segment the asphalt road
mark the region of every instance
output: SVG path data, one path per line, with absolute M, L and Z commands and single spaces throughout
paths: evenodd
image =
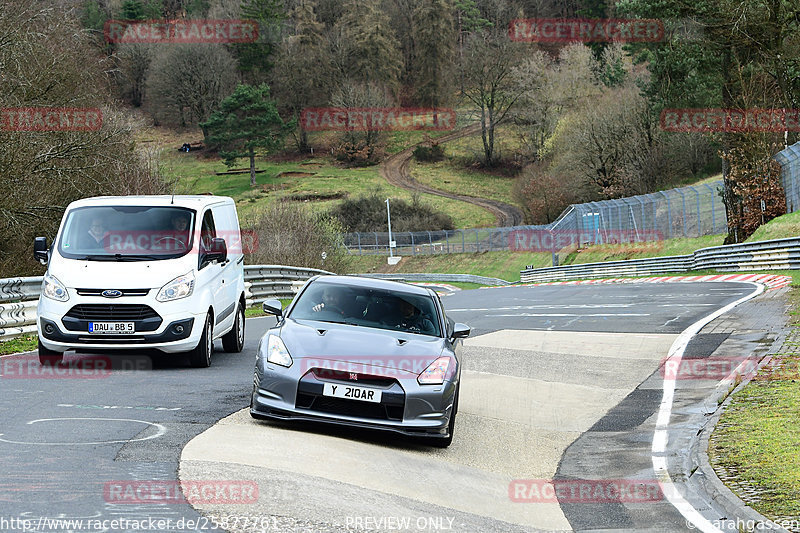
M 353 513 L 400 512 L 413 507 L 419 513 L 435 509 L 442 517 L 454 517 L 450 530 L 533 530 L 540 514 L 553 516 L 546 524 L 562 524 L 561 529 L 635 528 L 658 515 L 658 524 L 683 524 L 676 512 L 665 502 L 654 505 L 593 507 L 580 503 L 559 505 L 543 513 L 504 501 L 486 510 L 458 508 L 457 498 L 433 496 L 429 507 L 412 485 L 407 492 L 376 489 L 367 478 L 348 485 L 347 470 L 338 482 L 321 479 L 337 460 L 336 453 L 365 452 L 348 458 L 356 467 L 381 474 L 389 463 L 400 488 L 416 473 L 446 465 L 459 475 L 467 471 L 485 481 L 500 472 L 502 479 L 541 477 L 594 479 L 601 464 L 618 479 L 646 477 L 647 456 L 620 454 L 620 441 L 585 440 L 587 433 L 648 438 L 633 431 L 651 416 L 660 398 L 657 387 L 645 393 L 638 388 L 657 368 L 673 336 L 698 319 L 752 291 L 752 285 L 737 283 L 679 283 L 636 285 L 547 286 L 462 291 L 443 299 L 453 319 L 473 325 L 474 342 L 465 346 L 466 368 L 471 374 L 472 398 L 465 390 L 456 438 L 450 449 L 433 451 L 377 435 L 311 428 L 288 428 L 245 420 L 254 438 L 294 443 L 331 456 L 332 463 L 307 464 L 276 467 L 269 479 L 272 485 L 259 484 L 267 506 L 233 507 L 274 519 L 282 527 L 341 530 L 343 521 L 321 511 L 339 504 Z M 182 359 L 139 355 L 114 357 L 111 371 L 93 371 L 80 377 L 43 373 L 31 354 L 1 358 L 0 388 L 0 531 L 23 531 L 19 519 L 27 519 L 37 531 L 79 531 L 78 527 L 49 527 L 41 518 L 124 519 L 151 520 L 170 519 L 172 531 L 210 531 L 214 525 L 186 503 L 135 503 L 109 496 L 109 488 L 130 480 L 176 480 L 182 448 L 194 438 L 247 405 L 257 340 L 273 319 L 248 319 L 245 352 L 226 355 L 218 344 L 210 369 L 190 369 Z M 479 393 L 513 388 L 517 382 L 535 393 L 546 383 L 549 393 L 541 404 L 521 393 L 509 400 L 514 408 L 501 413 Z M 260 472 L 245 465 L 227 470 L 218 462 L 219 469 L 209 472 L 206 465 L 194 465 L 208 479 L 256 479 Z M 66 357 L 67 363 L 89 365 L 90 356 L 74 354 Z M 258 454 L 292 455 L 293 449 L 261 449 Z M 706 351 L 719 345 L 723 337 L 703 340 Z M 93 531 L 134 531 L 129 527 L 109 527 Z M 384 461 L 382 470 L 369 460 L 372 455 Z M 278 480 L 294 489 L 282 494 Z M 225 431 L 238 429 L 232 426 L 214 426 Z M 432 478 L 427 483 L 434 486 L 442 479 Z M 560 404 L 567 414 L 556 416 Z M 631 345 L 643 353 L 628 353 Z M 598 409 L 583 409 L 594 401 Z M 586 384 L 601 384 L 591 391 Z M 513 512 L 526 517 L 516 521 Z

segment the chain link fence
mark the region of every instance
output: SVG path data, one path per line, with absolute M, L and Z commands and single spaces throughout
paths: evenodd
M 716 181 L 624 198 L 570 205 L 552 224 L 540 225 L 413 232 L 392 232 L 390 240 L 389 232 L 349 233 L 343 235 L 344 244 L 353 255 L 389 255 L 391 246 L 393 254 L 401 256 L 428 254 L 477 252 L 502 250 L 559 253 L 594 244 L 622 243 L 656 241 L 681 237 L 689 238 L 726 233 L 727 229 L 726 211 L 722 198 L 723 181 Z M 796 143 L 774 156 L 782 164 L 782 181 L 786 195 L 788 212 L 800 209 L 800 143 Z

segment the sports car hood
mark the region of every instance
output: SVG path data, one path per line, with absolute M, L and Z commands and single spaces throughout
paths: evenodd
M 418 375 L 445 350 L 445 339 L 436 337 L 365 327 L 305 320 L 298 321 L 287 319 L 281 329 L 280 336 L 293 359 L 305 359 L 304 364 L 308 367 L 332 368 L 345 371 L 368 372 L 367 367 L 374 369 L 381 368 L 411 373 Z

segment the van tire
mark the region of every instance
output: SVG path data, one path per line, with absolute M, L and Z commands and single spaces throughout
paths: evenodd
M 197 346 L 189 352 L 189 361 L 191 366 L 195 368 L 206 368 L 210 366 L 213 349 L 213 334 L 211 318 L 208 314 L 203 327 L 203 332 Z
M 222 336 L 222 344 L 225 351 L 229 353 L 239 353 L 243 350 L 245 330 L 245 313 L 243 307 L 240 302 L 237 307 L 236 315 L 232 329 L 226 334 Z
M 38 344 L 38 354 L 39 360 L 41 365 L 46 366 L 55 366 L 63 361 L 63 353 L 51 350 L 45 347 L 39 339 Z

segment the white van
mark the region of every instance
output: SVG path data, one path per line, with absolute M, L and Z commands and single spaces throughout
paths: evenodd
M 162 196 L 94 197 L 73 202 L 67 207 L 55 240 L 49 248 L 45 237 L 35 238 L 34 257 L 49 267 L 44 276 L 38 310 L 39 358 L 42 365 L 60 362 L 64 351 L 74 349 L 90 351 L 152 348 L 168 353 L 188 352 L 192 367 L 210 366 L 214 339 L 221 338 L 224 350 L 238 353 L 243 349 L 245 320 L 244 256 L 236 208 L 231 198 L 208 195 Z

